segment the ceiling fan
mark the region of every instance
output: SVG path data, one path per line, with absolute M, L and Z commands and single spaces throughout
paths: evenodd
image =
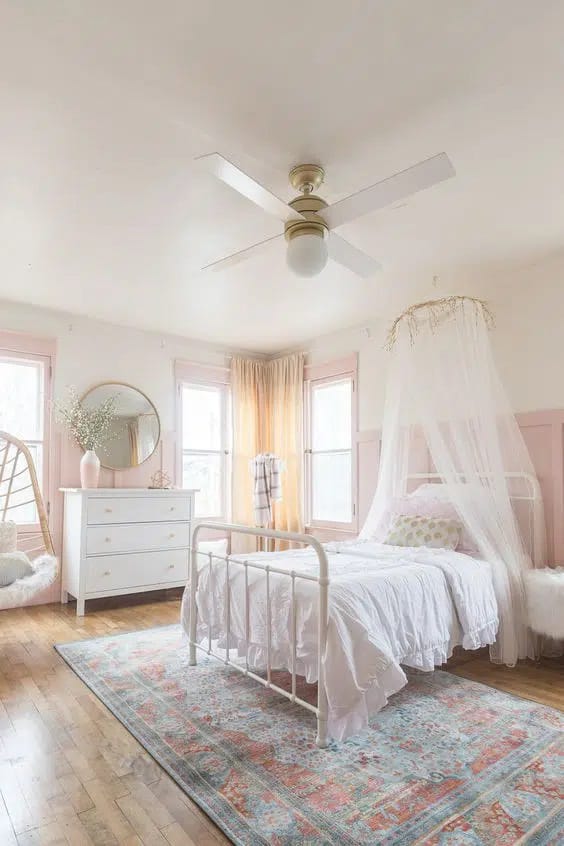
M 289 174 L 289 182 L 299 194 L 287 204 L 255 180 L 218 153 L 214 152 L 197 158 L 203 168 L 266 211 L 284 222 L 284 233 L 287 243 L 287 264 L 294 273 L 303 277 L 312 277 L 321 272 L 330 258 L 362 277 L 369 277 L 382 268 L 379 262 L 352 245 L 334 231 L 338 227 L 360 216 L 384 207 L 454 176 L 456 171 L 446 153 L 436 155 L 333 204 L 329 205 L 314 193 L 323 183 L 325 173 L 320 165 L 304 164 L 294 167 Z M 207 265 L 203 269 L 221 270 L 253 256 L 265 246 L 281 238 L 279 234 Z

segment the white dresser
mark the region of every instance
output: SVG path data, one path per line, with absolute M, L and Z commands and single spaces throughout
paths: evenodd
M 64 497 L 63 557 L 61 602 L 66 603 L 70 594 L 77 599 L 77 616 L 84 616 L 85 600 L 89 599 L 183 586 L 188 579 L 192 521 L 195 491 L 190 490 L 111 489 L 62 489 Z

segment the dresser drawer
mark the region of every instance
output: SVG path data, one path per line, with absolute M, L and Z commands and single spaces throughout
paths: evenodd
M 141 497 L 93 497 L 89 499 L 87 507 L 87 521 L 88 525 L 100 524 L 184 521 L 191 520 L 191 498 L 184 497 L 152 496 L 148 495 Z
M 190 523 L 183 523 L 164 522 L 160 523 L 143 523 L 123 525 L 89 526 L 86 530 L 86 556 L 109 554 L 117 552 L 134 552 L 142 550 L 164 550 L 176 547 L 188 547 L 190 543 Z
M 184 550 L 170 550 L 172 551 L 149 552 L 133 554 L 107 555 L 89 559 L 86 563 L 86 594 L 116 590 L 137 588 L 148 585 L 161 585 L 188 580 L 188 552 Z

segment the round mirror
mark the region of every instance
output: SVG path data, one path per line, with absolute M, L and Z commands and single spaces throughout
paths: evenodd
M 112 398 L 114 402 L 113 412 L 114 416 L 107 440 L 101 448 L 98 456 L 103 467 L 114 470 L 126 469 L 140 465 L 152 455 L 158 444 L 160 437 L 160 421 L 155 407 L 146 395 L 132 386 L 124 383 L 110 382 L 95 386 L 87 391 L 82 398 L 82 404 L 87 408 L 96 408 L 104 401 Z

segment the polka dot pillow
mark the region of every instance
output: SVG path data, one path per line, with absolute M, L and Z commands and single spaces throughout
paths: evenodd
M 389 527 L 387 535 L 384 540 L 385 544 L 407 547 L 420 547 L 454 549 L 459 545 L 462 525 L 459 521 L 452 519 L 405 515 L 400 514 L 393 517 Z

